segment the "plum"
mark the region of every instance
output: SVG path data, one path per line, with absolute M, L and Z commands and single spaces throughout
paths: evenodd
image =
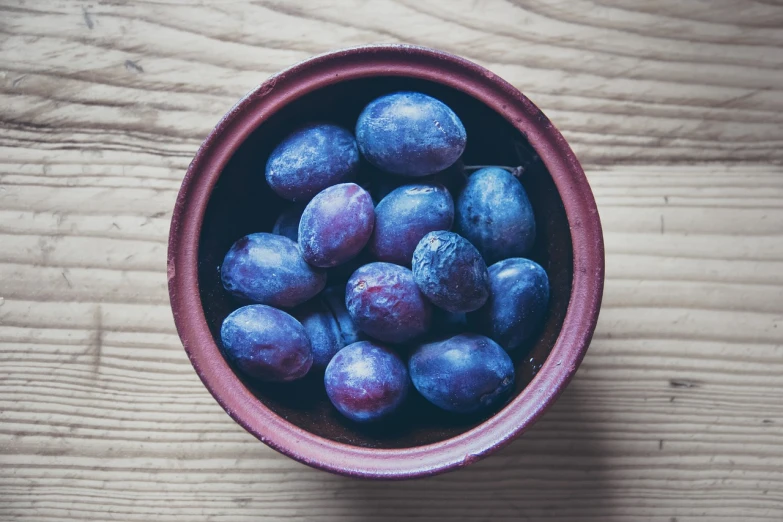
M 266 381 L 277 382 L 285 382 L 302 378 L 309 370 L 313 362 L 310 341 L 302 325 L 292 316 L 278 309 L 264 305 L 247 305 L 236 310 L 226 317 L 222 324 L 220 334 L 223 347 L 226 354 L 242 372 L 251 377 Z
M 544 269 L 532 260 L 521 258 L 510 258 L 489 266 L 490 297 L 482 308 L 468 315 L 468 320 L 477 330 L 493 339 L 509 352 L 517 349 L 539 331 L 548 310 L 550 290 L 548 277 Z
M 293 307 L 303 303 L 318 294 L 326 285 L 326 274 L 322 271 L 315 269 L 305 262 L 296 243 L 286 237 L 267 233 L 255 233 L 243 237 L 234 243 L 225 257 L 220 270 L 222 284 L 226 290 L 236 297 L 251 302 L 285 308 Z
M 359 164 L 359 151 L 353 135 L 346 129 L 330 123 L 310 123 L 297 129 L 287 136 L 283 140 L 271 153 L 266 164 L 265 174 L 266 180 L 272 190 L 280 196 L 291 201 L 305 202 L 327 187 L 337 184 L 351 181 L 355 178 Z
M 354 323 L 361 331 L 379 340 L 392 343 L 400 343 L 408 341 L 424 333 L 429 329 L 431 322 L 432 308 L 417 286 L 409 269 L 389 263 L 375 262 L 366 265 L 356 270 L 349 280 L 346 287 L 346 307 Z
M 325 371 L 324 382 L 328 398 L 341 414 L 356 422 L 366 422 L 375 421 L 388 416 L 400 407 L 408 393 L 410 382 L 407 370 L 402 360 L 392 351 L 378 344 L 367 341 L 360 341 L 343 348 L 334 356 Z
M 453 110 L 439 100 L 421 93 L 404 91 L 382 96 L 369 103 L 360 114 L 356 126 L 356 137 L 360 152 L 371 164 L 388 173 L 414 177 L 430 175 L 447 168 L 458 160 L 465 148 L 466 134 L 464 126 Z
M 507 258 L 524 256 L 529 253 L 534 243 L 536 235 L 535 219 L 530 202 L 520 181 L 506 170 L 495 167 L 489 167 L 476 171 L 471 175 L 457 200 L 455 230 L 473 244 L 482 255 L 488 265 Z
M 453 232 L 443 231 L 429 232 L 423 237 L 414 251 L 412 269 L 414 278 L 421 291 L 434 304 L 450 312 L 456 313 L 473 311 L 481 307 L 487 300 L 489 293 L 489 277 L 487 267 L 479 252 L 464 238 Z
M 304 259 L 311 265 L 325 268 L 337 266 L 355 257 L 364 247 L 370 239 L 375 224 L 375 215 L 371 197 L 364 189 L 353 183 L 346 183 L 332 186 L 320 192 L 306 206 L 299 224 L 299 243 Z
M 514 386 L 515 374 L 513 364 L 507 353 L 496 343 L 485 336 L 474 334 L 460 334 L 447 339 L 420 345 L 411 355 L 409 361 L 409 371 L 414 386 L 424 398 L 440 408 L 451 412 L 465 414 L 488 410 L 502 403 L 510 394 Z

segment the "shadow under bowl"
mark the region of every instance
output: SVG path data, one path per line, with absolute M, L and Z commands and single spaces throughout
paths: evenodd
M 168 265 L 169 292 L 177 329 L 194 368 L 210 392 L 233 419 L 269 446 L 303 463 L 332 472 L 369 478 L 406 478 L 429 475 L 465 465 L 501 447 L 526 430 L 551 405 L 573 376 L 587 349 L 597 321 L 604 280 L 604 255 L 601 228 L 595 202 L 581 167 L 567 143 L 542 112 L 512 86 L 485 69 L 463 59 L 434 50 L 400 45 L 353 48 L 312 58 L 278 74 L 249 93 L 230 110 L 202 144 L 188 170 L 179 193 L 171 224 Z M 265 183 L 263 169 L 271 149 L 293 128 L 308 121 L 332 121 L 352 129 L 361 109 L 377 96 L 401 90 L 421 91 L 442 100 L 456 112 L 467 129 L 468 144 L 462 159 L 466 164 L 525 166 L 521 179 L 533 206 L 537 224 L 537 243 L 530 257 L 544 267 L 550 279 L 551 298 L 545 326 L 527 348 L 512 355 L 517 371 L 516 390 L 502 410 L 481 416 L 460 416 L 441 411 L 415 394 L 394 417 L 378 425 L 357 425 L 341 417 L 328 401 L 321 378 L 315 374 L 293 384 L 258 383 L 235 371 L 221 353 L 219 331 L 224 318 L 241 305 L 220 286 L 219 269 L 223 257 L 235 240 L 251 232 L 270 231 L 275 218 L 288 203 L 276 196 Z

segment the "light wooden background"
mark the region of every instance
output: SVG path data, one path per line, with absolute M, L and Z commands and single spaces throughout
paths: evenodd
M 774 0 L 366 1 L 86 1 L 0 0 L 0 520 L 38 521 L 430 520 L 783 521 L 783 4 Z M 319 52 L 373 42 L 406 42 L 441 48 L 481 63 L 515 84 L 547 113 L 575 148 L 594 187 L 606 233 L 608 278 L 599 327 L 586 360 L 565 395 L 534 429 L 502 452 L 459 472 L 420 481 L 390 484 L 362 482 L 315 471 L 273 452 L 233 423 L 206 392 L 188 362 L 172 324 L 164 274 L 168 222 L 181 177 L 201 140 L 234 101 L 273 72 Z

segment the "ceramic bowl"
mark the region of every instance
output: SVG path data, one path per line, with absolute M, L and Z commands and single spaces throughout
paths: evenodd
M 277 74 L 247 94 L 218 123 L 196 153 L 179 192 L 171 224 L 168 258 L 169 293 L 176 325 L 186 351 L 200 379 L 228 414 L 240 425 L 272 448 L 310 466 L 346 475 L 370 478 L 406 478 L 424 476 L 462 467 L 502 447 L 529 428 L 550 407 L 574 375 L 587 350 L 598 317 L 604 280 L 604 249 L 598 212 L 588 182 L 572 150 L 550 120 L 518 90 L 486 69 L 464 59 L 435 50 L 399 45 L 353 48 L 315 57 Z M 413 397 L 395 418 L 379 425 L 361 426 L 342 418 L 329 403 L 318 375 L 285 386 L 253 382 L 235 371 L 220 352 L 219 331 L 222 320 L 240 305 L 220 287 L 219 264 L 233 242 L 249 232 L 269 231 L 284 203 L 265 186 L 263 169 L 270 150 L 294 127 L 309 120 L 329 120 L 352 128 L 361 109 L 376 96 L 400 90 L 416 90 L 435 96 L 454 109 L 467 128 L 468 144 L 463 159 L 466 164 L 524 166 L 521 179 L 533 205 L 537 223 L 537 244 L 531 256 L 547 270 L 551 287 L 550 310 L 541 333 L 526 350 L 516 354 L 517 382 L 513 398 L 501 409 L 488 415 L 465 417 L 444 413 L 420 398 Z

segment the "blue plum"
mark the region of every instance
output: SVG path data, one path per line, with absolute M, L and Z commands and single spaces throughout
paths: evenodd
M 510 395 L 514 385 L 515 373 L 512 361 L 506 352 L 496 343 L 485 336 L 474 334 L 460 334 L 448 339 L 421 345 L 411 354 L 409 361 L 409 370 L 414 387 L 429 401 L 440 408 L 451 412 L 466 414 L 487 410 L 500 404 Z
M 548 309 L 550 290 L 547 274 L 541 266 L 531 260 L 520 258 L 510 258 L 489 266 L 490 290 L 490 297 L 482 308 L 468 315 L 468 320 L 477 330 L 493 339 L 505 349 L 511 351 L 519 347 L 537 333 L 543 322 Z
M 272 230 L 272 234 L 280 235 L 288 238 L 295 242 L 298 242 L 298 230 L 300 219 L 305 207 L 303 204 L 295 204 L 288 207 L 279 215 L 274 224 Z
M 455 229 L 473 244 L 483 256 L 488 265 L 507 258 L 525 256 L 533 246 L 536 235 L 535 219 L 531 205 L 523 186 L 511 173 L 500 168 L 488 167 L 477 171 L 470 176 L 457 201 Z
M 375 217 L 372 200 L 369 193 L 354 183 L 346 183 L 332 186 L 322 191 L 309 202 L 302 215 L 299 226 L 299 243 L 304 259 L 313 266 L 327 268 L 339 265 L 356 256 L 368 242 L 373 232 Z
M 326 286 L 326 273 L 313 268 L 305 262 L 296 243 L 285 237 L 268 233 L 255 233 L 243 237 L 236 241 L 225 256 L 221 269 L 221 278 L 224 288 L 233 295 L 241 299 L 271 306 L 286 308 L 297 306 L 318 294 Z
M 450 312 L 458 313 L 474 311 L 484 305 L 489 295 L 489 277 L 487 267 L 482 257 L 473 245 L 464 238 L 453 232 L 443 231 L 434 231 L 424 236 L 418 244 L 413 254 L 412 269 L 414 279 L 422 293 L 436 305 Z
M 437 230 L 450 230 L 454 219 L 454 206 L 452 198 L 446 188 L 438 184 L 412 184 L 399 187 L 388 194 L 375 208 L 376 217 L 375 228 L 368 247 L 378 260 L 406 266 L 410 266 L 414 250 L 421 239 L 429 232 Z
M 359 116 L 356 126 L 356 138 L 360 151 L 371 164 L 388 173 L 416 177 L 429 175 L 445 169 L 455 163 L 464 151 L 466 143 L 466 133 L 463 124 L 454 112 L 447 105 L 432 97 L 418 92 L 398 92 L 380 97 L 368 104 Z
M 221 326 L 221 339 L 225 353 L 243 373 L 251 377 L 266 381 L 281 382 L 296 380 L 307 374 L 313 362 L 310 341 L 302 325 L 292 316 L 278 309 L 264 305 L 247 305 L 236 310 L 226 317 Z
M 282 197 L 291 201 L 307 201 L 325 188 L 340 183 L 351 181 L 355 178 L 359 163 L 359 151 L 355 140 L 350 131 L 331 123 L 311 123 L 297 129 L 287 136 L 271 153 L 266 164 L 265 177 L 272 190 Z
M 388 416 L 397 410 L 407 396 L 410 385 L 408 373 L 404 363 L 394 352 L 373 342 L 361 341 L 345 347 L 334 356 L 325 371 L 324 382 L 328 398 L 341 414 L 356 422 L 368 422 L 378 420 Z
M 417 286 L 409 269 L 389 263 L 375 262 L 363 266 L 354 272 L 346 285 L 346 306 L 355 326 L 370 336 L 385 342 L 400 343 L 408 341 L 424 333 L 429 329 L 431 322 L 432 308 Z
M 295 316 L 302 324 L 310 340 L 313 354 L 313 370 L 324 370 L 331 359 L 340 349 L 361 339 L 361 334 L 353 323 L 345 307 L 345 288 L 340 286 L 326 288 L 320 295 L 304 304 L 296 311 Z

